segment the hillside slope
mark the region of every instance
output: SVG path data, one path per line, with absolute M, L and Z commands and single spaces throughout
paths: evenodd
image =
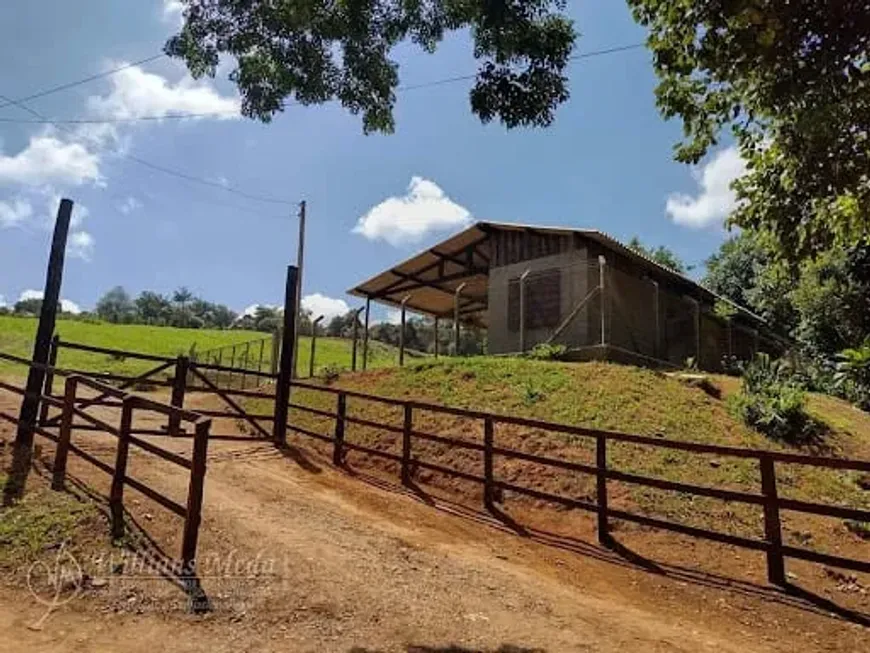
M 569 364 L 511 359 L 481 358 L 422 363 L 409 367 L 342 376 L 336 386 L 371 393 L 617 431 L 689 441 L 870 459 L 870 416 L 830 397 L 811 396 L 810 411 L 829 428 L 824 441 L 811 448 L 790 447 L 770 440 L 731 417 L 724 399 L 655 371 L 606 363 Z M 759 494 L 760 474 L 756 461 L 704 455 L 614 442 L 608 448 L 609 465 L 621 471 L 672 480 Z M 688 524 L 763 539 L 762 511 L 758 507 L 613 482 L 611 504 Z M 861 489 L 859 473 L 791 465 L 777 465 L 780 496 L 870 509 L 870 492 Z M 786 512 L 783 517 L 785 540 L 791 544 L 866 558 L 868 544 L 842 520 Z M 594 502 L 595 478 L 496 456 L 496 479 Z M 511 426 L 496 425 L 495 445 L 594 465 L 594 440 Z M 478 475 L 482 474 L 482 457 L 479 453 L 415 439 L 414 454 L 418 458 Z M 481 422 L 420 411 L 414 420 L 414 430 L 483 442 Z M 414 477 L 419 484 L 479 503 L 481 490 L 477 485 L 423 469 Z M 401 435 L 350 423 L 346 440 L 397 454 L 401 452 Z M 399 426 L 403 423 L 399 408 L 350 398 L 347 414 Z M 334 396 L 309 390 L 295 391 L 293 401 L 334 411 Z M 290 422 L 330 435 L 331 420 L 293 410 Z M 350 464 L 398 476 L 397 465 L 356 453 L 350 455 Z M 511 496 L 504 505 L 549 508 L 545 503 Z M 734 379 L 710 377 L 724 396 L 736 389 Z

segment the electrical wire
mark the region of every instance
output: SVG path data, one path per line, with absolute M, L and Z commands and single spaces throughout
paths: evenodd
M 43 124 L 116 124 L 154 121 L 211 118 L 218 118 L 238 115 L 237 112 L 223 111 L 225 112 L 181 113 L 137 116 L 121 118 L 99 118 L 91 119 L 83 118 L 26 120 L 0 117 L 0 123 Z M 426 82 L 396 87 L 396 92 L 404 92 L 440 86 L 463 81 L 467 81 L 476 78 L 477 74 L 473 73 Z M 627 51 L 644 47 L 644 42 L 581 53 L 569 57 L 570 61 L 575 61 Z M 300 101 L 287 102 L 284 107 L 301 106 Z

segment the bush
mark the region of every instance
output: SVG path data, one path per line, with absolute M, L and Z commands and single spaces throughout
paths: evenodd
M 772 360 L 767 354 L 761 353 L 748 363 L 742 366 L 742 391 L 733 397 L 731 403 L 733 411 L 748 425 L 772 438 L 792 443 L 800 443 L 813 436 L 815 431 L 813 421 L 805 411 L 806 399 L 805 392 L 794 378 L 790 366 L 782 360 Z
M 837 356 L 836 371 L 834 375 L 834 382 L 837 388 L 845 398 L 853 402 L 864 410 L 870 410 L 870 337 L 859 347 L 842 350 Z
M 544 343 L 536 344 L 533 349 L 526 353 L 525 356 L 531 359 L 538 360 L 561 360 L 567 351 L 567 347 L 565 345 Z

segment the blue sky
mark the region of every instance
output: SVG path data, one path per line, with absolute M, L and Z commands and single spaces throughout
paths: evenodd
M 282 296 L 284 269 L 295 260 L 297 227 L 293 205 L 259 202 L 162 174 L 132 161 L 133 157 L 258 195 L 294 202 L 305 198 L 309 208 L 304 294 L 310 307 L 328 314 L 359 302 L 345 295 L 347 289 L 476 219 L 599 228 L 625 241 L 636 234 L 649 245 L 667 245 L 689 263 L 698 264 L 726 238 L 721 221 L 734 204 L 728 185 L 743 165 L 732 149 L 720 149 L 695 170 L 672 161 L 672 145 L 680 136 L 680 123 L 662 121 L 654 105 L 655 77 L 644 48 L 574 62 L 570 69 L 572 99 L 560 108 L 552 128 L 507 131 L 499 124 L 482 125 L 470 112 L 467 81 L 399 93 L 395 134 L 363 136 L 360 120 L 335 105 L 304 108 L 292 105 L 268 126 L 235 116 L 237 96 L 224 67 L 214 81 L 192 82 L 179 62 L 163 59 L 26 103 L 50 118 L 114 119 L 182 113 L 221 114 L 196 120 L 165 120 L 58 128 L 3 120 L 34 120 L 33 116 L 14 106 L 0 107 L 0 296 L 10 305 L 27 291 L 42 288 L 53 216 L 59 196 L 70 197 L 77 203 L 62 296 L 87 309 L 110 287 L 121 284 L 134 294 L 146 289 L 169 292 L 182 284 L 206 298 L 239 310 L 256 303 L 277 303 Z M 180 20 L 171 0 L 65 2 L 60 0 L 34 0 L 0 4 L 0 94 L 15 99 L 157 54 Z M 642 42 L 645 32 L 634 23 L 624 2 L 568 2 L 579 33 L 577 53 Z M 475 72 L 468 36 L 456 33 L 431 56 L 405 45 L 396 51 L 402 85 L 413 85 Z

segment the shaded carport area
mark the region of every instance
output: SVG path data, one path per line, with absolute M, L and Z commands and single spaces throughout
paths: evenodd
M 349 290 L 349 294 L 366 299 L 364 328 L 363 365 L 365 370 L 367 357 L 371 301 L 403 310 L 407 309 L 434 318 L 437 331 L 440 318 L 447 318 L 454 322 L 454 348 L 458 346 L 459 324 L 487 327 L 488 283 L 491 256 L 489 245 L 489 226 L 484 223 L 477 223 L 447 240 L 427 249 Z

